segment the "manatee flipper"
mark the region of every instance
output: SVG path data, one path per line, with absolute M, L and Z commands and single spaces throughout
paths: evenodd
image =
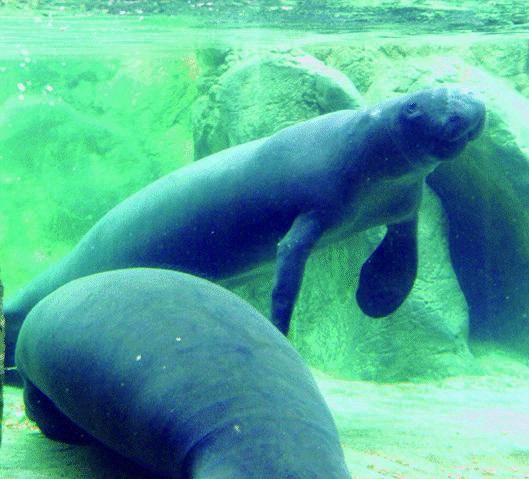
M 61 412 L 56 407 L 47 396 L 46 396 L 29 381 L 24 380 L 24 400 L 27 417 L 36 423 L 47 438 L 54 440 L 74 444 L 86 444 L 92 441 L 91 436 L 82 430 Z
M 302 281 L 306 261 L 314 245 L 320 237 L 323 229 L 321 220 L 316 213 L 312 211 L 298 216 L 294 221 L 289 231 L 278 244 L 277 253 L 276 278 L 272 293 L 271 320 L 283 334 L 287 334 L 292 313 Z
M 417 235 L 417 216 L 411 220 L 395 224 L 389 225 L 384 239 L 361 268 L 359 285 L 356 295 L 357 303 L 365 314 L 372 317 L 381 317 L 389 315 L 401 305 L 411 291 L 416 277 L 418 260 Z

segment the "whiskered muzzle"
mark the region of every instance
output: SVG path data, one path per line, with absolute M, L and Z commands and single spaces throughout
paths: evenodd
M 485 122 L 485 117 L 486 111 L 484 103 L 470 90 L 459 88 L 447 89 L 448 116 L 445 121 L 443 136 L 448 142 L 456 142 L 462 140 L 470 141 L 476 138 L 482 132 Z

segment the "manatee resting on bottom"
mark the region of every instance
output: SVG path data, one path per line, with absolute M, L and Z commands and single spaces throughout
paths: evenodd
M 42 300 L 30 313 L 22 327 L 16 350 L 16 363 L 24 382 L 27 413 L 49 438 L 75 443 L 93 438 L 165 478 L 263 478 L 336 479 L 349 478 L 335 424 L 307 366 L 278 330 L 251 306 L 230 292 L 205 280 L 178 272 L 154 269 L 128 269 L 97 274 L 70 282 Z

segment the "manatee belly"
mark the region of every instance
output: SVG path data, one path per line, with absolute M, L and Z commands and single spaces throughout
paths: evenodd
M 355 231 L 363 231 L 372 227 L 396 223 L 403 221 L 416 213 L 421 200 L 423 185 L 423 177 L 418 178 L 416 174 L 409 178 L 402 178 L 398 180 L 377 181 L 372 184 L 365 184 L 360 186 L 349 210 L 350 218 L 349 222 Z

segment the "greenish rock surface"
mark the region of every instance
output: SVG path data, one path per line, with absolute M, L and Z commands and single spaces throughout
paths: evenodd
M 475 37 L 470 39 L 439 35 L 427 41 L 410 38 L 387 39 L 370 42 L 360 42 L 339 44 L 331 47 L 318 45 L 307 45 L 306 50 L 328 65 L 341 71 L 349 77 L 362 94 L 366 93 L 374 82 L 384 82 L 388 76 L 395 76 L 389 83 L 406 78 L 412 83 L 400 85 L 400 93 L 406 92 L 413 83 L 417 71 L 425 68 L 425 63 L 429 63 L 425 70 L 431 69 L 439 57 L 443 57 L 440 67 L 445 69 L 448 58 L 464 61 L 468 67 L 474 66 L 491 74 L 496 77 L 506 79 L 517 91 L 529 98 L 529 42 L 522 36 L 502 37 L 500 42 L 496 37 Z M 371 95 L 374 99 L 378 101 L 375 95 Z
M 2 166 L 0 173 L 0 200 L 5 207 L 0 219 L 0 255 L 4 272 L 4 280 L 9 294 L 51 263 L 62 257 L 97 220 L 117 203 L 150 182 L 192 160 L 193 150 L 190 127 L 191 105 L 196 97 L 196 77 L 199 71 L 193 54 L 176 60 L 158 58 L 152 60 L 139 56 L 129 60 L 99 59 L 31 59 L 30 52 L 22 52 L 28 55 L 27 62 L 0 61 L 0 159 Z
M 29 262 L 45 262 L 62 254 L 105 212 L 126 196 L 126 192 L 133 191 L 147 182 L 143 177 L 156 178 L 149 172 L 152 166 L 142 159 L 136 143 L 126 130 L 79 112 L 60 100 L 28 96 L 22 102 L 16 97 L 5 102 L 0 111 L 0 142 L 3 154 L 2 188 L 0 196 L 12 213 L 1 216 L 2 243 L 11 245 L 10 254 L 2 260 L 5 271 L 12 272 L 21 267 L 20 261 L 29 268 Z M 136 172 L 134 176 L 122 174 L 123 169 Z
M 199 73 L 194 51 L 174 59 L 163 57 L 152 58 L 138 54 L 128 58 L 103 57 L 99 58 L 90 57 L 81 59 L 70 56 L 46 58 L 32 56 L 32 52 L 19 45 L 16 54 L 20 60 L 0 59 L 0 104 L 16 96 L 22 102 L 27 97 L 41 97 L 53 102 L 63 102 L 85 115 L 94 117 L 116 128 L 126 129 L 137 144 L 159 163 L 166 164 L 165 168 L 181 164 L 180 156 L 192 154 L 190 143 L 182 141 L 182 135 L 190 136 L 191 106 L 197 97 L 196 82 Z
M 391 61 L 384 53 L 382 47 L 375 45 L 364 44 L 354 45 L 341 45 L 334 47 L 312 47 L 307 49 L 326 64 L 344 73 L 352 82 L 363 95 L 366 92 L 373 81 L 378 71 L 382 70 L 384 67 L 391 68 Z
M 222 64 L 218 65 L 221 73 L 215 84 L 208 83 L 208 94 L 200 98 L 195 105 L 194 126 L 195 158 L 200 158 L 231 146 L 247 142 L 260 137 L 267 136 L 294 123 L 333 111 L 358 107 L 362 101 L 359 93 L 347 77 L 337 70 L 327 67 L 313 56 L 299 52 L 268 54 L 246 58 L 231 58 L 227 66 Z M 217 65 L 218 58 L 210 56 L 212 64 Z
M 529 43 L 527 38 L 519 38 L 519 37 L 499 42 L 490 40 L 468 45 L 461 58 L 475 66 L 495 76 L 509 80 L 519 90 L 529 95 Z
M 484 132 L 479 140 L 471 143 L 460 158 L 438 168 L 427 181 L 441 198 L 449 220 L 451 257 L 469 305 L 471 336 L 505 341 L 529 352 L 529 129 L 527 121 L 529 117 L 529 100 L 515 91 L 510 84 L 454 57 L 432 57 L 424 59 L 409 59 L 396 66 L 391 75 L 381 75 L 368 93 L 370 101 L 427 86 L 456 83 L 469 87 L 484 98 L 488 111 L 488 121 Z

